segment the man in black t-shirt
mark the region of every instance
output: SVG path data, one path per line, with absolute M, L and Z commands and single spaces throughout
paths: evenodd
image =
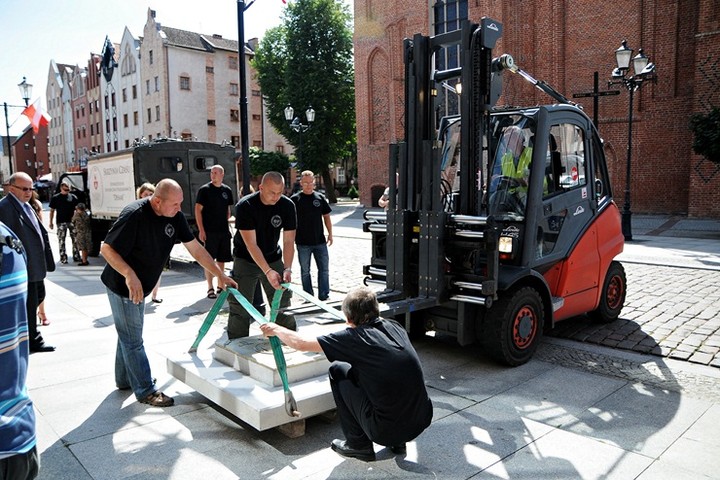
M 76 196 L 70 192 L 70 186 L 66 183 L 62 183 L 60 187 L 60 192 L 54 195 L 49 202 L 50 211 L 49 226 L 51 230 L 54 228 L 55 215 L 57 211 L 57 236 L 59 244 L 60 261 L 63 265 L 68 263 L 68 258 L 66 252 L 66 235 L 69 230 L 71 240 L 73 256 L 73 261 L 80 262 L 81 258 L 80 253 L 76 245 L 76 236 L 74 227 L 71 221 L 76 207 L 80 202 Z
M 173 399 L 155 390 L 148 359 L 143 346 L 144 299 L 154 288 L 176 241 L 182 242 L 189 252 L 205 269 L 209 270 L 226 284 L 235 287 L 236 283 L 220 270 L 208 253 L 194 237 L 181 210 L 183 191 L 178 183 L 170 179 L 164 179 L 159 182 L 153 195 L 133 202 L 125 207 L 108 233 L 100 252 L 108 262 L 100 277 L 106 288 L 118 337 L 115 365 L 115 381 L 119 389 L 132 389 L 139 402 L 163 407 L 173 405 Z
M 291 268 L 294 256 L 294 247 L 296 224 L 295 204 L 283 194 L 285 184 L 283 176 L 277 172 L 268 172 L 263 176 L 258 192 L 244 197 L 236 204 L 235 215 L 237 232 L 234 238 L 234 250 L 233 277 L 237 282 L 239 291 L 247 300 L 252 301 L 258 280 L 260 281 L 270 304 L 275 290 L 281 288 L 280 284 L 291 281 Z M 250 316 L 234 297 L 229 296 L 229 317 L 227 330 L 229 339 L 241 338 L 249 335 Z M 295 322 L 294 316 L 280 312 L 276 322 L 294 330 Z M 282 296 L 281 309 L 289 307 L 292 293 L 287 289 Z M 282 232 L 282 249 L 279 244 L 281 230 Z
M 389 447 L 394 454 L 405 454 L 405 443 L 415 438 L 430 425 L 433 413 L 432 404 L 428 396 L 419 359 L 404 329 L 396 321 L 379 318 L 379 306 L 374 292 L 364 286 L 349 292 L 343 302 L 342 309 L 350 328 L 315 338 L 306 337 L 272 323 L 263 324 L 260 328 L 266 336 L 276 336 L 289 347 L 300 351 L 323 352 L 332 363 L 329 370 L 330 383 L 342 429 L 347 440 L 334 439 L 330 447 L 341 455 L 368 461 L 375 460 L 373 442 Z
M 327 300 L 330 292 L 329 275 L 329 257 L 327 247 L 332 244 L 332 225 L 330 217 L 331 209 L 324 195 L 315 191 L 315 182 L 314 173 L 308 169 L 301 173 L 300 184 L 302 190 L 291 197 L 296 206 L 298 223 L 296 235 L 296 242 L 299 262 L 301 269 L 301 278 L 303 290 L 313 296 L 312 281 L 310 267 L 311 259 L 314 255 L 318 271 L 318 299 Z M 327 240 L 324 233 L 323 223 L 328 232 Z
M 213 165 L 210 171 L 211 181 L 201 187 L 198 191 L 194 212 L 198 228 L 198 238 L 208 252 L 216 261 L 220 269 L 224 271 L 224 263 L 232 260 L 231 247 L 231 234 L 229 229 L 228 220 L 231 215 L 231 208 L 234 204 L 232 189 L 223 183 L 224 169 L 221 165 Z M 207 298 L 216 298 L 217 293 L 225 287 L 218 282 L 218 292 L 213 288 L 213 275 L 206 269 L 205 274 L 208 288 L 207 293 Z

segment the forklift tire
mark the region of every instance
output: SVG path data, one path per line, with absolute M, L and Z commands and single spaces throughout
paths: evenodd
M 612 261 L 608 270 L 603 285 L 601 293 L 599 306 L 594 310 L 589 312 L 589 316 L 595 321 L 601 323 L 610 323 L 618 318 L 623 307 L 626 296 L 627 288 L 626 274 L 621 263 Z
M 543 332 L 544 316 L 544 310 L 542 300 L 539 293 L 531 287 L 524 287 L 514 292 L 510 292 L 498 299 L 488 311 L 485 322 L 482 341 L 487 352 L 495 359 L 511 366 L 519 366 L 529 361 L 537 349 Z

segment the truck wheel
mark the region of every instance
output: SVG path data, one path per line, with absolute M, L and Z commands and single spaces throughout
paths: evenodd
M 525 287 L 513 292 L 509 293 L 497 300 L 489 310 L 486 318 L 482 341 L 489 354 L 498 360 L 511 366 L 519 366 L 530 360 L 537 348 L 542 335 L 544 320 L 544 312 L 542 300 L 538 292 L 530 287 Z
M 623 266 L 618 262 L 612 261 L 605 278 L 601 294 L 599 306 L 589 314 L 592 319 L 601 323 L 608 323 L 616 320 L 619 316 L 624 304 L 627 289 L 626 276 Z

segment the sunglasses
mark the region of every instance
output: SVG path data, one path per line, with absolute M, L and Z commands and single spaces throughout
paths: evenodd
M 15 185 L 10 185 L 13 187 L 24 192 L 33 191 L 36 189 L 33 187 L 22 187 Z

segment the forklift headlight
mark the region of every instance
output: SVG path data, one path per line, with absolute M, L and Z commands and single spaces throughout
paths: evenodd
M 510 237 L 501 236 L 499 239 L 499 252 L 502 253 L 512 253 L 513 249 L 513 239 L 514 238 Z

